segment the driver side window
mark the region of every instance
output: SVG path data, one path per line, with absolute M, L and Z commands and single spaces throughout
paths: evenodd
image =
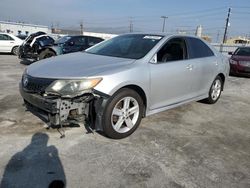
M 185 40 L 181 38 L 174 38 L 172 39 L 171 39 L 158 51 L 157 56 L 157 61 L 160 63 L 183 60 L 187 58 L 187 53 Z

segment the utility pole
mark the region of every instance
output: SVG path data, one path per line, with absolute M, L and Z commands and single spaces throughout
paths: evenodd
M 162 19 L 163 17 L 163 23 L 162 32 L 166 31 L 165 30 L 165 25 L 166 19 L 169 17 L 165 16 L 161 16 Z
M 220 31 L 218 29 L 216 42 L 219 43 Z
M 228 27 L 230 22 L 229 21 L 231 13 L 231 8 L 229 8 L 227 17 L 226 22 L 225 30 L 223 39 L 223 43 L 225 43 L 227 39 L 227 33 Z
M 83 22 L 81 20 L 80 25 L 80 34 L 83 35 Z
M 130 17 L 129 24 L 129 30 L 132 34 L 133 30 L 133 24 L 132 17 Z

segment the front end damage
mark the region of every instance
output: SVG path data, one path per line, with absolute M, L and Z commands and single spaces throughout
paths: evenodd
M 43 94 L 29 90 L 23 84 L 21 81 L 20 86 L 20 93 L 24 99 L 24 103 L 27 109 L 28 110 L 41 119 L 50 126 L 54 126 L 60 128 L 66 125 L 79 124 L 83 123 L 85 127 L 91 130 L 102 131 L 103 129 L 101 124 L 103 112 L 107 101 L 109 96 L 94 90 L 89 90 L 80 96 L 72 97 L 64 97 L 52 95 L 45 92 Z

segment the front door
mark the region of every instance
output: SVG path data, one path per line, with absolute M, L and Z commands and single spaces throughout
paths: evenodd
M 153 110 L 182 102 L 195 96 L 192 93 L 192 85 L 195 78 L 195 68 L 190 60 L 187 59 L 187 52 L 186 43 L 183 38 L 173 38 L 168 41 L 157 53 L 157 63 L 152 64 L 152 63 L 149 64 L 149 68 L 151 77 L 151 99 L 150 110 Z

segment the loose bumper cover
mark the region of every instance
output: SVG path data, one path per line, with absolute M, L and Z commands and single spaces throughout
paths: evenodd
M 43 96 L 39 94 L 35 93 L 31 93 L 27 91 L 23 88 L 20 82 L 19 87 L 20 93 L 24 100 L 24 103 L 27 109 L 35 115 L 47 123 L 51 125 L 62 125 L 64 124 L 86 122 L 86 119 L 88 119 L 89 125 L 92 128 L 96 130 L 103 130 L 101 125 L 104 108 L 109 96 L 98 92 L 86 93 L 80 96 L 72 98 L 63 98 L 56 96 Z

